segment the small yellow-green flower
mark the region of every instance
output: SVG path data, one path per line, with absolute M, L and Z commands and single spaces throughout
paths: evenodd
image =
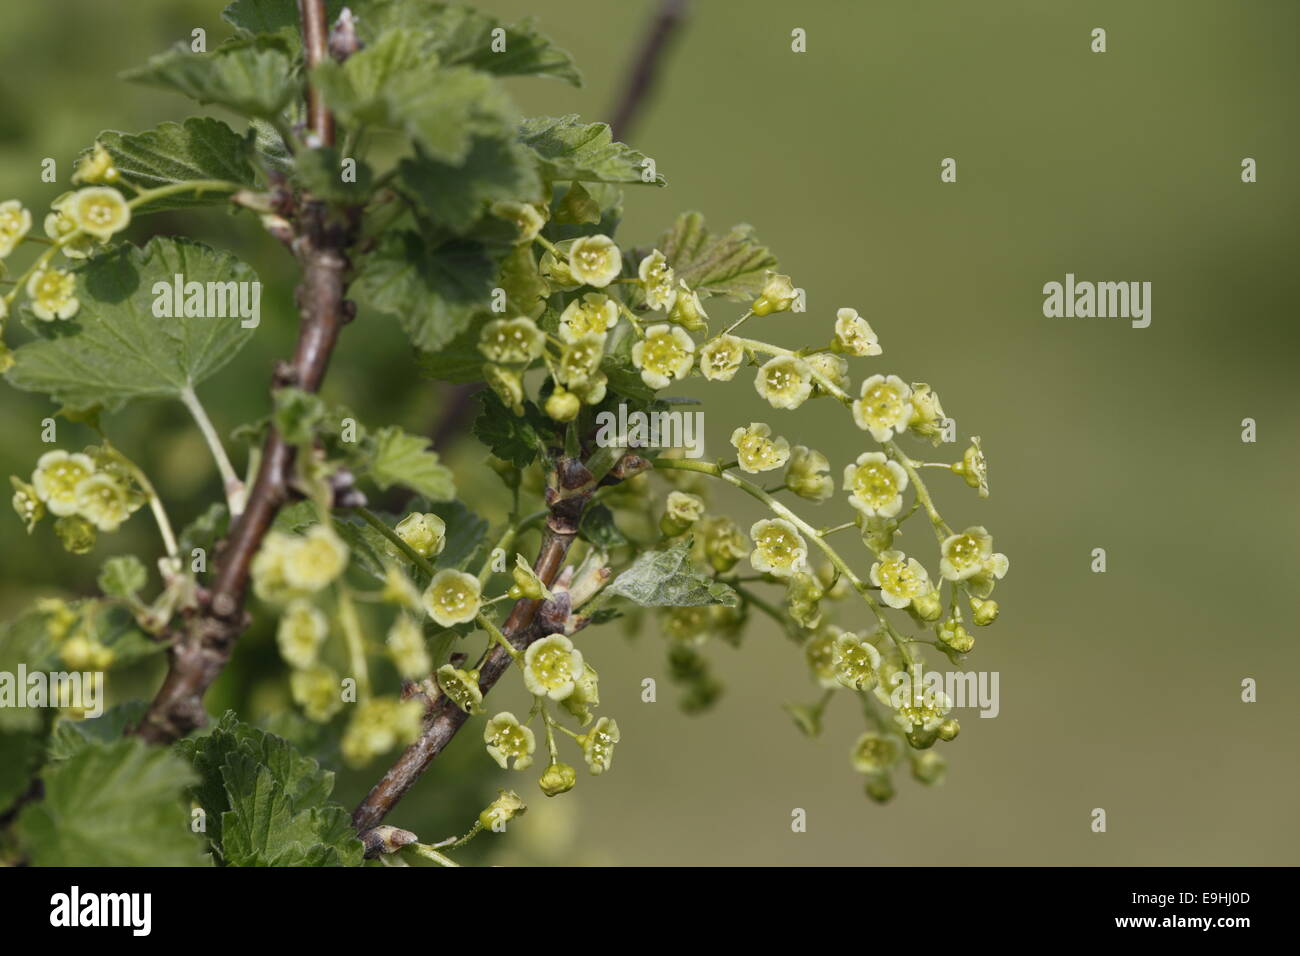
M 724 334 L 706 343 L 701 347 L 699 363 L 701 373 L 706 379 L 716 381 L 731 381 L 745 360 L 744 346 L 738 338 Z
M 327 722 L 343 707 L 340 676 L 328 666 L 318 664 L 306 669 L 294 670 L 290 676 L 290 688 L 293 699 L 303 710 L 308 719 L 320 723 Z
M 895 708 L 894 722 L 906 733 L 917 731 L 929 733 L 937 730 L 944 721 L 944 716 L 952 709 L 953 701 L 939 688 L 924 688 L 921 681 L 911 685 L 905 681 L 895 692 L 898 702 Z
M 95 526 L 84 517 L 75 514 L 58 518 L 54 523 L 53 530 L 65 549 L 73 554 L 86 554 L 95 546 L 97 536 Z
M 561 314 L 558 330 L 558 336 L 563 342 L 571 343 L 590 335 L 597 335 L 603 338 L 617 323 L 619 315 L 617 304 L 612 298 L 600 293 L 588 293 L 583 296 L 570 302 Z
M 579 721 L 580 725 L 586 725 L 592 719 L 591 708 L 598 706 L 600 702 L 597 672 L 588 662 L 584 661 L 582 673 L 576 678 L 574 691 L 560 703 L 562 707 Z
M 786 473 L 786 484 L 790 491 L 808 500 L 823 501 L 830 497 L 834 492 L 833 481 L 829 474 L 829 462 L 822 453 L 802 445 L 797 445 L 792 448 Z
M 530 203 L 523 203 L 511 201 L 498 201 L 491 205 L 490 210 L 493 215 L 516 225 L 519 231 L 516 243 L 530 243 L 536 238 L 545 224 L 547 218 L 538 207 Z
M 964 481 L 971 487 L 976 489 L 980 498 L 987 498 L 989 493 L 986 459 L 980 445 L 980 437 L 971 437 L 971 444 L 964 452 L 962 461 L 953 465 L 952 470 L 963 477 Z
M 398 745 L 408 743 L 420 734 L 424 706 L 416 699 L 401 700 L 395 697 L 375 697 L 358 703 L 340 740 L 340 751 L 346 762 L 353 766 L 360 766 L 375 756 L 384 753 Z
M 0 203 L 0 259 L 7 257 L 30 230 L 32 225 L 32 214 L 17 200 L 8 200 Z
M 66 667 L 74 671 L 91 670 L 107 670 L 113 663 L 115 655 L 111 648 L 85 636 L 79 634 L 68 639 L 60 648 L 60 658 Z
M 787 311 L 793 304 L 797 294 L 789 276 L 769 272 L 767 282 L 751 306 L 752 313 L 757 316 L 763 316 L 776 312 Z
M 383 600 L 397 605 L 407 611 L 421 613 L 423 609 L 420 592 L 413 582 L 396 565 L 388 564 L 385 568 L 385 577 L 382 595 Z
M 66 257 L 73 259 L 85 259 L 95 250 L 96 242 L 94 237 L 81 233 L 77 223 L 63 210 L 74 194 L 67 193 L 52 203 L 51 212 L 44 218 L 44 230 L 49 238 L 63 243 L 61 250 Z
M 941 754 L 933 750 L 927 750 L 912 755 L 911 766 L 913 777 L 919 782 L 928 786 L 933 786 L 942 783 L 947 767 L 947 761 Z
M 604 351 L 605 335 L 593 333 L 573 339 L 564 346 L 556 372 L 559 381 L 570 388 L 579 387 L 589 383 L 599 371 Z
M 853 402 L 853 413 L 855 421 L 859 427 L 870 432 L 877 441 L 884 442 L 906 430 L 914 412 L 911 402 L 911 388 L 897 376 L 874 375 L 862 382 L 860 398 Z
M 905 470 L 897 463 L 887 459 L 885 454 L 878 452 L 868 452 L 859 455 L 855 463 L 846 466 L 844 474 L 844 489 L 850 493 L 849 502 L 866 517 L 892 517 L 898 514 L 902 506 L 902 493 L 908 486 L 909 480 Z
M 516 816 L 526 812 L 526 806 L 522 800 L 515 792 L 501 790 L 497 799 L 480 813 L 479 822 L 485 829 L 496 829 L 502 827 Z
M 911 401 L 913 412 L 909 427 L 913 433 L 921 437 L 930 439 L 935 446 L 941 443 L 944 423 L 946 418 L 937 394 L 927 383 L 913 383 Z
M 277 630 L 277 644 L 282 658 L 294 668 L 305 669 L 316 663 L 320 647 L 328 634 L 328 623 L 323 613 L 307 601 L 295 600 L 286 609 L 280 618 Z
M 532 319 L 525 315 L 509 319 L 495 319 L 485 324 L 480 333 L 478 348 L 491 362 L 503 364 L 527 364 L 541 356 L 545 346 L 545 335 Z
M 598 775 L 611 768 L 614 746 L 620 741 L 620 733 L 616 721 L 608 717 L 600 717 L 590 731 L 578 738 L 584 752 L 584 756 L 592 774 Z
M 473 620 L 479 612 L 481 605 L 481 584 L 476 576 L 452 569 L 442 569 L 435 574 L 423 595 L 423 602 L 426 610 L 436 623 L 443 627 L 450 627 Z
M 72 183 L 114 183 L 121 177 L 114 165 L 111 156 L 105 147 L 97 142 L 89 153 L 80 159 L 72 176 Z
M 822 617 L 820 602 L 824 596 L 824 592 L 816 578 L 811 574 L 804 572 L 797 572 L 788 579 L 786 602 L 791 618 L 803 628 L 811 630 L 816 628 L 820 625 Z
M 704 514 L 705 504 L 703 499 L 693 494 L 675 490 L 670 492 L 666 500 L 664 516 L 661 520 L 661 528 L 666 535 L 673 536 L 683 533 L 695 524 Z
M 804 645 L 805 660 L 813 676 L 822 687 L 828 689 L 840 686 L 835 667 L 834 656 L 835 642 L 839 634 L 838 629 L 831 628 L 812 637 Z
M 39 499 L 44 502 L 50 513 L 56 516 L 73 515 L 77 510 L 76 490 L 80 482 L 94 473 L 95 467 L 93 460 L 86 454 L 58 450 L 45 453 L 39 458 L 31 480 L 31 485 Z
M 348 547 L 331 528 L 319 524 L 313 526 L 300 538 L 293 541 L 285 556 L 283 571 L 285 581 L 292 590 L 311 592 L 319 591 L 337 579 L 346 567 L 349 555 Z
M 638 275 L 643 286 L 647 305 L 653 310 L 670 310 L 675 303 L 678 294 L 674 273 L 665 256 L 658 250 L 653 250 L 651 254 L 642 259 L 638 268 Z
M 740 561 L 749 556 L 750 550 L 747 540 L 734 521 L 728 516 L 716 516 L 705 519 L 701 522 L 698 530 L 704 553 L 710 565 L 719 573 L 727 573 Z
M 942 576 L 948 580 L 959 581 L 973 577 L 992 563 L 993 556 L 992 545 L 992 537 L 985 528 L 978 526 L 966 528 L 962 533 L 949 536 L 941 543 L 941 554 L 940 569 Z
M 279 602 L 293 596 L 294 589 L 287 583 L 285 571 L 289 557 L 296 547 L 296 538 L 285 533 L 272 530 L 264 537 L 261 545 L 250 566 L 250 574 L 255 592 L 260 599 L 271 602 Z
M 568 257 L 569 272 L 581 283 L 602 289 L 619 276 L 622 270 L 622 257 L 617 245 L 608 237 L 600 234 L 576 238 L 570 247 Z
M 751 564 L 757 572 L 771 574 L 777 577 L 788 577 L 798 572 L 807 570 L 807 544 L 795 526 L 784 518 L 758 520 L 750 529 L 750 537 L 754 544 L 750 557 Z
M 643 381 L 653 389 L 663 389 L 675 380 L 683 378 L 689 373 L 694 361 L 695 343 L 683 328 L 665 323 L 649 326 L 645 331 L 645 338 L 634 344 L 631 351 L 632 363 L 640 370 Z
M 129 490 L 119 479 L 105 472 L 98 472 L 80 480 L 76 488 L 77 514 L 94 524 L 97 529 L 104 532 L 114 532 L 133 512 Z
M 76 295 L 76 282 L 73 274 L 57 269 L 48 269 L 34 272 L 28 281 L 26 290 L 30 299 L 30 307 L 33 314 L 39 319 L 46 321 L 62 320 L 71 318 L 79 311 L 80 302 Z
M 916 598 L 928 593 L 931 589 L 928 574 L 923 566 L 914 558 L 907 558 L 903 551 L 885 551 L 880 556 L 881 560 L 873 564 L 870 573 L 870 582 L 881 589 L 881 600 L 891 607 L 899 609 L 905 608 Z
M 778 356 L 771 359 L 760 368 L 755 379 L 755 387 L 758 393 L 775 408 L 793 409 L 799 407 L 812 394 L 811 371 L 803 360 L 794 356 Z
M 877 337 L 866 320 L 862 318 L 856 310 L 851 308 L 842 308 L 837 311 L 834 346 L 837 351 L 856 356 L 876 356 L 882 353 Z
M 524 396 L 522 377 L 518 371 L 490 363 L 485 363 L 482 369 L 485 381 L 506 407 L 510 409 L 516 416 L 522 416 L 524 412 L 523 402 Z
M 897 738 L 870 731 L 862 734 L 855 743 L 851 752 L 851 762 L 857 772 L 867 774 L 881 773 L 888 770 L 897 763 L 902 753 Z
M 82 232 L 101 240 L 106 240 L 127 227 L 131 220 L 131 210 L 119 190 L 105 186 L 93 186 L 76 191 L 62 208 L 63 212 L 70 217 Z
M 466 671 L 445 663 L 436 672 L 437 684 L 444 695 L 465 713 L 473 715 L 482 713 L 482 691 L 479 685 L 479 672 L 475 670 Z
M 697 292 L 690 289 L 684 280 L 679 280 L 679 288 L 674 302 L 669 310 L 668 317 L 669 321 L 678 324 L 691 331 L 700 331 L 706 329 L 708 316 L 702 305 L 700 298 Z
M 13 508 L 25 525 L 29 534 L 33 531 L 35 526 L 44 516 L 46 512 L 46 507 L 33 485 L 20 479 L 16 476 L 11 476 L 10 480 L 14 490 L 12 501 Z
M 822 380 L 843 391 L 849 385 L 847 361 L 840 356 L 827 352 L 820 352 L 807 355 L 803 359 L 813 374 L 813 394 L 827 394 L 827 389 Z
M 514 770 L 523 770 L 532 764 L 535 747 L 535 736 L 532 730 L 526 726 L 521 725 L 513 713 L 502 711 L 489 720 L 485 726 L 483 738 L 488 752 L 502 769 L 508 769 L 512 758 Z
M 444 550 L 446 526 L 444 520 L 434 513 L 412 512 L 399 521 L 395 527 L 395 533 L 414 551 L 421 556 L 427 558 L 439 555 Z
M 788 441 L 783 437 L 771 438 L 771 429 L 766 423 L 752 423 L 747 427 L 741 427 L 734 430 L 729 441 L 736 448 L 739 467 L 747 473 L 758 473 L 773 470 L 784 466 L 790 457 L 790 449 Z
M 419 680 L 427 676 L 432 671 L 432 662 L 425 643 L 423 628 L 419 622 L 406 613 L 399 613 L 387 633 L 386 643 L 398 673 L 404 678 L 410 680 Z
M 523 673 L 526 686 L 531 693 L 561 701 L 574 692 L 577 680 L 585 673 L 582 655 L 568 638 L 561 635 L 553 635 L 532 643 L 525 652 Z
M 852 633 L 840 633 L 835 639 L 833 647 L 833 665 L 836 677 L 840 684 L 850 689 L 869 690 L 875 686 L 877 679 L 877 672 L 881 659 L 879 651 L 871 644 Z

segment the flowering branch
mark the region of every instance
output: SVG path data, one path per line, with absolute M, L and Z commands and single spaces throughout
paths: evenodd
M 288 501 L 295 451 L 271 426 L 262 450 L 259 469 L 246 504 L 216 556 L 214 586 L 200 597 L 200 607 L 170 636 L 169 671 L 140 723 L 131 731 L 151 742 L 165 743 L 182 737 L 207 720 L 202 697 L 227 664 L 235 642 L 249 622 L 244 603 L 251 563 L 278 510 Z M 327 217 L 325 205 L 305 197 L 296 212 L 297 230 L 291 246 L 304 271 L 296 293 L 301 318 L 294 359 L 277 367 L 272 388 L 292 386 L 307 392 L 317 392 L 343 325 L 352 317 L 343 300 L 349 263 L 346 252 L 352 241 L 351 226 Z M 308 72 L 327 56 L 324 0 L 299 0 Z M 322 145 L 333 145 L 334 122 L 315 90 L 308 85 L 309 126 Z

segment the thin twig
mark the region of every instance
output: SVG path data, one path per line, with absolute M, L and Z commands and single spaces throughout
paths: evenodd
M 617 104 L 611 113 L 610 124 L 614 138 L 624 142 L 655 85 L 664 56 L 687 13 L 689 0 L 662 0 L 644 36 L 639 53 L 625 81 Z

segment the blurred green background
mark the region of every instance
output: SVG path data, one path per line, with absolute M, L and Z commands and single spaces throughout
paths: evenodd
M 838 306 L 855 306 L 873 323 L 886 352 L 871 368 L 934 384 L 963 436 L 983 435 L 994 493 L 986 502 L 941 473 L 930 484 L 951 524 L 985 523 L 1013 566 L 998 594 L 1002 619 L 980 633 L 966 667 L 1001 673 L 1001 715 L 989 721 L 965 710 L 945 785 L 930 790 L 903 779 L 892 805 L 868 803 L 846 756 L 861 727 L 855 706 L 836 700 L 822 738 L 805 740 L 779 705 L 815 696 L 798 651 L 761 619 L 739 652 L 720 644 L 710 653 L 729 690 L 713 713 L 693 719 L 676 710 L 656 633 L 626 643 L 614 628 L 586 635 L 584 650 L 601 670 L 604 707 L 623 729 L 614 771 L 544 805 L 532 782 L 495 771 L 470 727 L 391 819 L 431 838 L 460 829 L 495 786 L 517 785 L 533 805 L 494 859 L 641 864 L 1292 864 L 1300 862 L 1298 707 L 1288 681 L 1300 668 L 1296 620 L 1298 412 L 1296 101 L 1300 7 L 1288 0 L 1104 2 L 806 2 L 695 2 L 630 141 L 655 158 L 670 187 L 629 191 L 621 238 L 650 244 L 681 210 L 701 209 L 715 229 L 750 221 L 808 296 L 808 313 L 754 320 L 753 332 L 792 346 L 823 340 Z M 59 188 L 39 183 L 40 159 L 57 157 L 64 184 L 74 156 L 102 128 L 137 130 L 186 115 L 184 100 L 110 79 L 201 26 L 224 38 L 219 2 L 58 0 L 10 5 L 0 44 L 0 194 L 41 210 Z M 507 19 L 533 14 L 585 71 L 583 90 L 543 81 L 511 82 L 524 112 L 607 117 L 655 2 L 483 3 Z M 290 261 L 246 222 L 211 212 L 151 219 L 147 229 L 194 232 L 245 257 L 269 285 L 261 334 L 204 393 L 223 431 L 262 414 L 269 363 L 292 345 Z M 330 372 L 327 393 L 354 406 L 363 421 L 428 431 L 438 417 L 439 391 L 419 379 L 397 326 L 363 314 Z M 203 446 L 180 408 L 152 404 L 112 419 L 109 434 L 146 465 L 182 524 L 218 492 Z M 0 615 L 9 616 L 39 593 L 89 593 L 101 557 L 153 543 L 143 518 L 81 560 L 64 554 L 46 527 L 28 539 L 14 516 L 0 519 Z M 710 446 L 721 450 L 735 424 L 768 419 L 781 435 L 828 451 L 836 474 L 862 441 L 845 416 L 771 411 L 742 384 L 687 390 L 705 398 Z M 1153 324 L 1141 331 L 1118 319 L 1044 319 L 1041 287 L 1070 271 L 1081 279 L 1152 281 Z M 286 695 L 267 628 L 256 627 L 208 703 L 269 713 Z M 40 452 L 39 421 L 53 406 L 7 388 L 1 402 L 0 467 L 25 475 Z M 341 777 L 339 796 L 350 804 L 380 770 Z M 641 678 L 660 680 L 659 703 L 640 703 Z M 1257 159 L 1259 183 L 1240 182 L 1240 160 Z M 1107 29 L 1108 53 L 1090 53 L 1090 30 Z M 939 182 L 942 158 L 957 159 L 958 183 Z M 1240 442 L 1242 418 L 1258 421 L 1259 443 Z M 1239 701 L 1244 677 L 1259 681 L 1258 703 Z M 1090 832 L 1092 808 L 1107 810 L 1108 833 Z M 1108 573 L 1089 572 L 1095 547 L 1107 549 Z M 790 52 L 792 28 L 807 30 L 807 53 Z M 808 832 L 790 832 L 794 807 L 808 811 Z M 451 459 L 472 468 L 479 453 L 464 446 Z M 91 440 L 61 423 L 61 443 Z M 510 681 L 501 705 L 523 702 Z M 836 522 L 839 500 L 820 506 Z

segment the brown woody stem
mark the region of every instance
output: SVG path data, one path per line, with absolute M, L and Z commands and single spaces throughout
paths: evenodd
M 131 732 L 153 743 L 168 743 L 206 723 L 203 696 L 228 663 L 236 640 L 249 623 L 244 604 L 251 564 L 275 517 L 289 497 L 288 483 L 293 473 L 295 449 L 284 442 L 272 426 L 263 447 L 259 469 L 243 513 L 237 517 L 214 559 L 214 585 L 198 606 L 170 635 L 169 671 L 142 720 Z M 297 230 L 292 246 L 304 270 L 296 292 L 300 315 L 299 335 L 292 362 L 282 364 L 276 372 L 272 388 L 289 385 L 311 392 L 318 390 L 341 329 L 350 316 L 343 299 L 350 265 L 346 253 L 353 239 L 354 225 L 331 218 L 325 206 L 305 197 L 296 212 Z M 308 72 L 327 55 L 324 0 L 299 0 Z M 308 104 L 311 129 L 324 146 L 333 144 L 334 122 L 313 88 L 309 87 Z

